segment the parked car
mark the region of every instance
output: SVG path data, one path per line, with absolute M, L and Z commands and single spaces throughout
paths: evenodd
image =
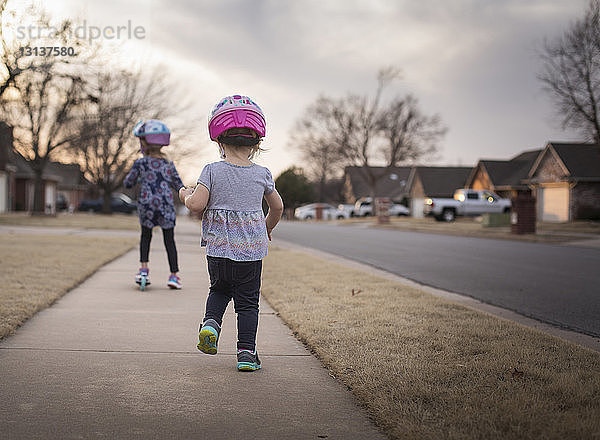
M 59 211 L 66 211 L 68 208 L 68 201 L 64 194 L 63 193 L 59 193 L 57 194 L 56 205 L 56 210 Z
M 114 193 L 111 198 L 111 212 L 132 213 L 137 210 L 137 206 L 135 202 L 125 194 L 119 193 Z M 99 199 L 84 200 L 79 204 L 78 211 L 98 212 L 102 212 L 103 198 L 99 198 Z
M 357 200 L 354 207 L 352 214 L 353 217 L 362 217 L 372 215 L 372 201 L 371 197 L 362 197 Z
M 312 203 L 296 208 L 294 213 L 294 217 L 301 220 L 305 220 L 316 219 L 316 212 L 318 206 L 322 209 L 322 219 L 332 219 L 336 218 L 337 210 L 334 206 L 324 203 Z
M 394 203 L 389 207 L 389 212 L 390 216 L 407 216 L 411 213 L 410 212 L 408 208 L 401 204 Z
M 345 219 L 349 218 L 353 216 L 354 204 L 339 204 L 336 213 L 335 218 L 340 219 Z
M 487 190 L 457 189 L 452 199 L 448 198 L 430 198 L 425 200 L 424 214 L 434 216 L 437 221 L 454 221 L 457 216 L 475 216 L 487 213 L 505 213 L 510 212 L 511 206 L 511 201 L 503 198 L 492 192 Z
M 370 197 L 364 197 L 359 199 L 358 199 L 354 206 L 352 213 L 352 217 L 361 217 L 373 215 L 372 198 Z M 396 203 L 392 203 L 389 208 L 389 212 L 390 216 L 409 216 L 409 210 L 403 205 Z

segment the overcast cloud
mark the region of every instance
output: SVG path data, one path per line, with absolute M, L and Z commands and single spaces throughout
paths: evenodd
M 562 33 L 586 9 L 586 0 L 362 0 L 163 0 L 123 2 L 115 0 L 92 1 L 50 0 L 40 3 L 55 14 L 102 25 L 123 23 L 130 19 L 146 28 L 147 39 L 127 43 L 115 59 L 118 63 L 164 62 L 195 102 L 194 118 L 205 126 L 207 113 L 220 97 L 237 92 L 252 96 L 264 109 L 268 118 L 268 136 L 264 146 L 271 150 L 259 159 L 277 174 L 293 164 L 302 165 L 287 140 L 288 131 L 307 105 L 319 95 L 342 96 L 349 92 L 373 93 L 377 69 L 391 64 L 401 68 L 404 76 L 387 90 L 389 96 L 410 92 L 417 96 L 425 113 L 439 113 L 449 130 L 440 147 L 438 158 L 428 164 L 451 165 L 474 165 L 479 158 L 509 158 L 525 150 L 543 147 L 548 140 L 575 140 L 578 136 L 563 131 L 536 77 L 540 62 L 536 54 L 544 38 L 552 38 Z M 201 161 L 217 160 L 216 149 L 209 145 L 206 127 L 197 145 L 205 150 Z M 185 167 L 188 179 L 194 179 L 203 162 Z

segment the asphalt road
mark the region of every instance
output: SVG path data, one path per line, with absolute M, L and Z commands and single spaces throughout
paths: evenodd
M 484 302 L 503 307 L 536 319 L 593 336 L 600 336 L 600 249 L 561 245 L 451 236 L 328 224 L 293 222 L 282 222 L 274 233 L 280 239 L 339 255 L 376 267 L 427 285 L 476 298 Z

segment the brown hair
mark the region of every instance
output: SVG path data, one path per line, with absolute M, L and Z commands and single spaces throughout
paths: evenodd
M 144 145 L 144 150 L 143 152 L 144 156 L 149 156 L 154 158 L 158 158 L 166 160 L 168 160 L 167 156 L 165 154 L 161 149 L 162 149 L 163 145 L 151 144 L 147 143 L 145 139 L 141 138 Z
M 257 155 L 266 150 L 260 147 L 260 142 L 253 146 L 248 147 L 242 146 L 237 146 L 223 143 L 223 142 L 218 141 L 229 148 L 234 149 L 243 149 L 250 148 L 251 151 L 248 157 L 249 160 L 251 160 Z M 222 136 L 225 136 L 237 134 L 254 134 L 256 138 L 260 136 L 253 130 L 249 128 L 243 127 L 235 127 L 230 129 L 229 129 L 222 133 Z

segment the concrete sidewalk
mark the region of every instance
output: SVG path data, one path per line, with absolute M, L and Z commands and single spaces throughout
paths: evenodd
M 239 373 L 236 368 L 235 345 L 235 317 L 231 304 L 225 318 L 218 356 L 208 356 L 196 350 L 198 324 L 203 314 L 208 285 L 205 257 L 199 245 L 199 233 L 195 224 L 181 223 L 176 232 L 184 290 L 174 291 L 167 289 L 168 266 L 160 232 L 155 233 L 150 258 L 152 285 L 143 293 L 132 282 L 138 266 L 138 251 L 134 250 L 107 265 L 48 309 L 37 314 L 13 335 L 0 343 L 0 431 L 2 439 L 89 439 L 93 438 L 128 439 L 318 439 L 384 439 L 356 403 L 349 391 L 330 376 L 317 360 L 298 342 L 265 301 L 261 300 L 258 340 L 263 369 L 254 373 Z

